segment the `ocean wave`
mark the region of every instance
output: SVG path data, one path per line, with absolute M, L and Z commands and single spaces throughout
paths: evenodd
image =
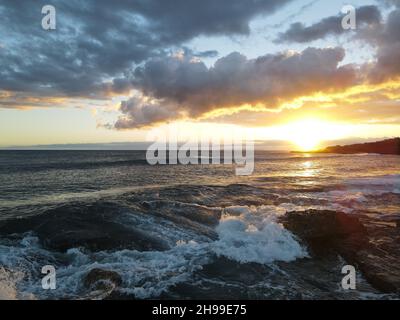
M 147 159 L 133 159 L 131 160 L 118 160 L 110 161 L 72 162 L 60 162 L 38 163 L 32 163 L 28 166 L 25 164 L 20 164 L 8 163 L 0 167 L 0 174 L 4 174 L 26 172 L 35 172 L 35 173 L 43 171 L 58 170 L 58 171 L 63 170 L 69 171 L 74 170 L 89 170 L 114 167 L 133 166 L 148 165 Z
M 277 217 L 285 213 L 284 211 L 277 211 L 277 208 L 273 206 L 251 207 L 240 207 L 230 207 L 225 209 L 225 213 L 222 217 L 217 230 L 220 239 L 213 244 L 213 250 L 219 255 L 224 256 L 242 263 L 255 262 L 265 264 L 277 261 L 283 261 L 288 262 L 296 260 L 298 258 L 303 258 L 307 256 L 306 250 L 300 245 L 292 234 L 276 221 Z
M 67 298 L 71 299 L 84 297 L 93 298 L 104 298 L 104 292 L 94 292 L 85 286 L 85 278 L 92 269 L 110 270 L 119 274 L 122 279 L 122 284 L 118 289 L 120 293 L 143 299 L 158 297 L 177 284 L 190 280 L 194 273 L 200 270 L 216 256 L 223 256 L 242 264 L 253 262 L 261 264 L 269 264 L 279 261 L 289 262 L 307 256 L 307 252 L 297 241 L 295 237 L 275 220 L 286 211 L 273 206 L 252 207 L 227 207 L 216 228 L 218 239 L 213 240 L 198 236 L 193 237 L 193 230 L 182 228 L 172 228 L 170 240 L 182 238 L 167 250 L 142 251 L 119 248 L 112 250 L 91 251 L 84 248 L 71 248 L 65 251 L 55 251 L 50 248 L 43 247 L 43 243 L 33 232 L 22 237 L 0 242 L 0 265 L 16 274 L 23 275 L 18 277 L 7 277 L 8 285 L 4 287 L 3 293 L 20 299 L 33 298 L 56 299 Z M 57 290 L 42 290 L 40 268 L 49 264 L 55 266 L 57 271 Z M 169 223 L 162 223 L 163 235 L 168 231 Z M 142 225 L 155 222 L 150 219 L 141 221 Z M 135 223 L 135 229 L 141 225 Z M 123 220 L 126 224 L 130 220 Z
M 84 279 L 90 270 L 97 268 L 105 270 L 111 270 L 120 274 L 123 280 L 121 291 L 139 298 L 145 298 L 158 296 L 172 286 L 187 279 L 194 271 L 199 269 L 208 260 L 204 255 L 204 245 L 198 244 L 194 242 L 180 243 L 171 250 L 163 252 L 156 251 L 140 252 L 135 250 L 103 251 L 93 253 L 77 248 L 69 249 L 62 257 L 63 265 L 57 260 L 60 256 L 41 247 L 36 237 L 27 236 L 12 246 L 8 247 L 0 246 L 1 258 L 2 265 L 23 275 L 18 278 L 12 278 L 8 277 L 9 285 L 6 293 L 20 299 L 25 299 L 30 295 L 37 298 L 66 298 L 73 299 L 88 295 L 92 298 L 98 298 L 102 296 L 102 292 L 94 293 L 84 285 Z M 41 280 L 40 270 L 42 265 L 50 264 L 56 266 L 57 290 L 43 290 L 41 286 Z M 40 260 L 32 259 L 33 255 L 37 256 Z M 18 294 L 14 291 L 18 287 Z
M 396 193 L 400 193 L 400 174 L 393 174 L 391 175 L 387 175 L 370 177 L 366 177 L 351 179 L 346 180 L 345 183 L 346 187 L 353 190 L 359 190 L 366 194 L 372 194 L 389 193 L 387 192 Z
M 28 198 L 24 199 L 8 200 L 2 200 L 1 205 L 2 209 L 29 206 L 57 205 L 59 204 L 70 203 L 76 201 L 103 199 L 103 198 L 121 195 L 129 193 L 161 187 L 162 186 L 158 185 L 147 185 L 145 186 L 136 186 L 113 188 L 95 191 L 68 192 L 56 194 L 52 194 L 40 196 L 35 196 Z M 175 185 L 173 183 L 168 185 L 163 185 L 162 187 L 170 187 Z
M 388 175 L 369 177 L 362 177 L 347 179 L 343 180 L 340 184 L 327 187 L 325 191 L 319 192 L 314 192 L 307 194 L 307 198 L 311 198 L 316 202 L 326 203 L 324 205 L 318 206 L 317 209 L 324 209 L 351 213 L 355 211 L 366 210 L 367 207 L 373 206 L 376 197 L 387 195 L 392 195 L 396 197 L 400 194 L 400 175 L 396 174 Z M 305 207 L 307 208 L 316 208 L 312 204 Z M 299 207 L 295 211 L 301 211 Z M 292 201 L 296 200 L 292 197 Z

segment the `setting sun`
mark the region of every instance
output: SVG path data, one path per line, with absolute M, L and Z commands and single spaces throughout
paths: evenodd
M 318 119 L 303 119 L 295 122 L 289 123 L 281 127 L 281 129 L 285 138 L 296 146 L 302 151 L 311 151 L 319 148 L 324 141 L 337 139 L 349 133 L 349 130 L 346 126 Z
M 307 135 L 308 136 L 303 136 L 293 139 L 293 141 L 291 141 L 297 145 L 302 151 L 311 151 L 316 149 L 320 143 L 321 142 L 318 138 L 309 136 Z
M 24 1 L 0 0 L 0 237 L 0 300 L 132 300 L 136 309 L 150 317 L 230 316 L 245 317 L 258 311 L 248 299 L 262 300 L 255 307 L 271 300 L 400 300 L 400 0 L 228 0 Z M 238 304 L 214 303 L 224 299 Z M 200 304 L 191 302 L 207 298 Z
M 305 151 L 309 151 L 313 150 L 317 148 L 321 142 L 321 135 L 326 129 L 324 123 L 317 120 L 305 120 L 295 123 L 291 124 L 288 129 L 290 135 L 289 140 L 297 146 L 300 150 Z

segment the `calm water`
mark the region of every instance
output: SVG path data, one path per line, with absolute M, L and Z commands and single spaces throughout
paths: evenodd
M 241 298 L 263 299 L 364 298 L 394 298 L 373 288 L 360 276 L 358 290 L 349 292 L 340 289 L 341 267 L 344 263 L 341 257 L 318 259 L 311 258 L 307 246 L 277 221 L 285 212 L 310 209 L 342 211 L 350 215 L 363 214 L 371 219 L 390 223 L 400 217 L 400 157 L 375 155 L 315 155 L 262 152 L 257 152 L 254 175 L 246 177 L 235 177 L 234 167 L 229 165 L 151 166 L 146 163 L 143 151 L 0 151 L 0 297 L 45 299 L 126 297 L 149 298 Z M 84 284 L 85 275 L 94 268 L 115 271 L 122 277 L 122 283 L 116 288 L 94 289 Z M 48 264 L 55 265 L 57 272 L 57 289 L 49 291 L 41 289 L 41 267 Z M 80 245 L 79 239 L 93 233 L 90 245 Z M 108 241 L 98 241 L 98 230 L 107 233 Z

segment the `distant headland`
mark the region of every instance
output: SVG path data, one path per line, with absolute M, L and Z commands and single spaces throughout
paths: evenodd
M 400 155 L 400 138 L 392 138 L 394 139 L 389 139 L 381 141 L 366 143 L 355 144 L 340 146 L 342 145 L 330 146 L 321 150 L 312 151 L 309 153 L 330 153 L 347 154 L 370 153 L 383 154 Z M 295 151 L 294 153 L 303 153 L 301 152 Z

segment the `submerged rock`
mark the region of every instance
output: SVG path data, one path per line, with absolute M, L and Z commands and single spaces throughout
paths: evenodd
M 119 286 L 122 284 L 122 278 L 118 273 L 114 271 L 106 270 L 95 268 L 90 271 L 83 279 L 84 286 L 89 289 L 98 290 L 109 290 Z
M 0 223 L 0 234 L 7 235 L 15 233 L 33 232 L 39 239 L 42 245 L 48 248 L 64 252 L 70 248 L 83 247 L 93 251 L 115 249 L 122 248 L 133 249 L 141 251 L 158 250 L 165 250 L 169 247 L 160 239 L 149 235 L 144 232 L 133 227 L 127 227 L 121 224 L 112 221 L 113 217 L 112 214 L 116 214 L 116 205 L 111 203 L 98 203 L 90 205 L 80 204 L 62 206 L 49 210 L 42 214 L 26 218 L 9 220 Z
M 378 290 L 385 293 L 396 293 L 400 292 L 400 250 L 399 245 L 400 241 L 400 237 L 395 227 L 390 227 L 371 220 L 366 216 L 358 217 L 339 212 L 329 211 L 309 210 L 302 212 L 290 212 L 281 219 L 281 223 L 289 230 L 295 234 L 309 246 L 312 255 L 317 256 L 325 255 L 331 253 L 336 253 L 340 255 L 350 264 L 356 266 L 370 284 Z

